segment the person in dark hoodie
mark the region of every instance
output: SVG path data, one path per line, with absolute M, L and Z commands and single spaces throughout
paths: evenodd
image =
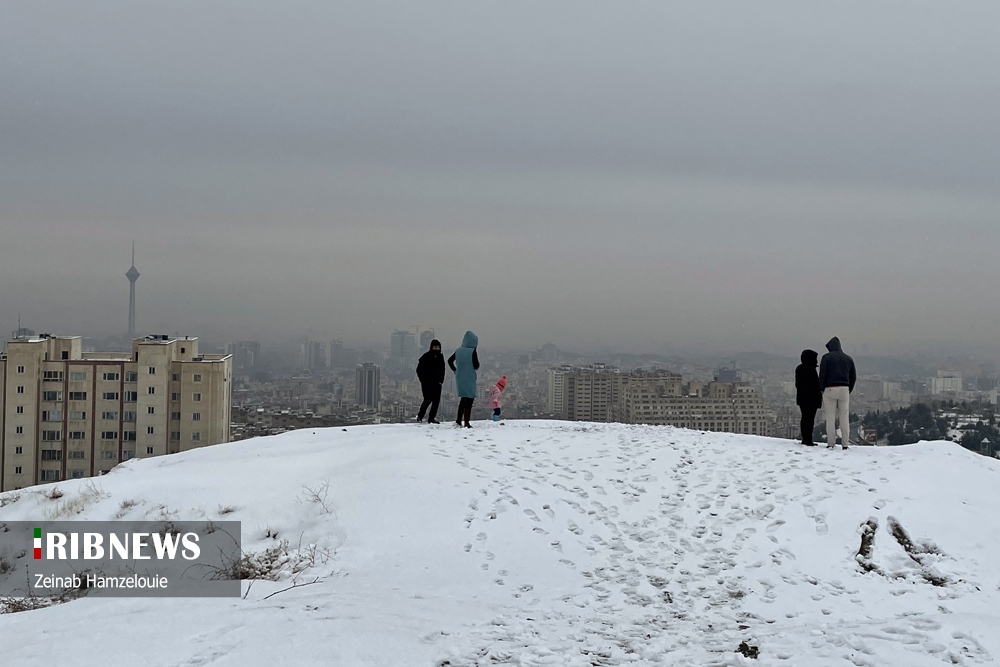
M 428 417 L 428 423 L 439 423 L 436 418 L 441 396 L 442 387 L 445 377 L 445 362 L 441 349 L 441 342 L 435 339 L 431 341 L 429 350 L 420 357 L 416 369 L 416 373 L 421 385 L 423 400 L 418 412 L 417 421 L 421 422 L 426 412 Z M 427 413 L 428 406 L 431 410 Z
M 842 439 L 842 448 L 847 450 L 850 436 L 849 409 L 849 396 L 856 384 L 856 369 L 853 359 L 843 352 L 839 338 L 835 336 L 826 345 L 828 352 L 823 356 L 820 364 L 819 377 L 820 388 L 823 392 L 823 403 L 826 422 L 827 440 L 827 448 L 834 448 L 836 440 L 835 418 L 839 417 Z
M 815 446 L 813 439 L 816 412 L 823 403 L 823 398 L 816 369 L 818 365 L 818 353 L 810 349 L 801 351 L 801 363 L 795 370 L 796 403 L 800 407 L 801 415 L 800 423 L 802 444 L 809 446 Z
M 478 337 L 471 331 L 467 331 L 463 338 L 462 345 L 448 358 L 448 365 L 456 374 L 456 387 L 460 400 L 456 422 L 457 426 L 462 426 L 463 417 L 465 428 L 472 428 L 470 421 L 472 408 L 476 395 L 477 373 L 480 365 L 477 353 Z

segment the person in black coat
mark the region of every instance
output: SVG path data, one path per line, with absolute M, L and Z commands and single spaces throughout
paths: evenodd
M 818 352 L 809 349 L 801 351 L 801 363 L 795 370 L 796 403 L 799 407 L 801 412 L 801 437 L 803 445 L 814 446 L 813 438 L 816 412 L 822 405 L 822 393 L 817 372 L 818 360 Z
M 441 342 L 435 339 L 431 342 L 429 351 L 425 353 L 419 358 L 416 373 L 421 385 L 423 400 L 418 412 L 417 421 L 421 422 L 426 412 L 428 417 L 428 423 L 438 423 L 436 417 L 441 397 L 442 385 L 445 379 L 445 362 L 441 349 Z M 428 406 L 431 410 L 427 413 Z

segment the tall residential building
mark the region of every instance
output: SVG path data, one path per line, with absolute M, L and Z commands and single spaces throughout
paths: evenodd
M 604 364 L 594 364 L 589 366 L 574 369 L 562 374 L 563 390 L 562 412 L 556 414 L 561 418 L 574 421 L 610 422 L 616 419 L 616 409 L 620 395 L 622 375 L 618 369 Z
M 36 484 L 103 474 L 124 460 L 174 453 L 230 440 L 232 357 L 228 355 L 201 355 L 198 350 L 198 339 L 189 337 L 147 336 L 132 342 L 132 353 L 83 353 L 81 337 L 43 335 L 10 340 L 6 353 L 0 356 L 0 405 L 0 490 L 22 488 Z
M 565 408 L 565 376 L 574 370 L 573 366 L 568 364 L 564 364 L 548 370 L 548 394 L 546 406 L 547 411 L 552 414 L 558 416 L 563 415 Z
M 261 346 L 260 342 L 254 341 L 239 341 L 237 342 L 227 343 L 225 347 L 225 352 L 233 357 L 233 365 L 235 370 L 240 371 L 248 370 L 252 369 L 260 363 L 261 356 Z
M 136 328 L 135 324 L 136 316 L 135 289 L 135 284 L 140 274 L 134 264 L 134 243 L 133 241 L 132 254 L 132 263 L 130 269 L 125 273 L 130 283 L 129 311 L 128 330 L 128 335 L 130 339 L 134 339 L 136 335 Z
M 404 364 L 410 363 L 416 359 L 416 340 L 415 336 L 412 332 L 403 330 L 397 330 L 391 335 L 390 352 L 390 361 L 395 363 Z
M 319 341 L 313 341 L 309 340 L 302 344 L 302 348 L 303 368 L 312 369 L 327 368 L 327 345 Z
M 420 342 L 419 355 L 429 350 L 431 342 L 435 339 L 435 333 L 433 329 L 429 329 L 422 332 L 420 336 Z
M 960 392 L 963 388 L 963 379 L 961 373 L 946 371 L 937 371 L 936 377 L 928 378 L 928 387 L 931 394 L 936 395 L 948 392 Z
M 362 406 L 378 409 L 380 401 L 380 367 L 371 363 L 357 364 L 356 371 L 356 389 L 357 403 Z

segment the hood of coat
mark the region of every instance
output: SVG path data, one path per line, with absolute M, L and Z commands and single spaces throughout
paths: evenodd
M 442 346 L 440 341 L 436 339 L 435 339 L 433 340 L 432 340 L 429 347 L 429 351 L 434 351 L 435 346 L 438 350 L 439 352 Z
M 806 365 L 814 366 L 818 366 L 818 352 L 810 349 L 807 349 L 802 351 L 800 358 L 801 362 Z
M 462 342 L 461 347 L 473 348 L 473 349 L 477 348 L 478 344 L 478 336 L 471 331 L 467 331 L 464 336 Z
M 831 352 L 843 351 L 842 350 L 840 339 L 836 335 L 826 344 L 826 348 Z

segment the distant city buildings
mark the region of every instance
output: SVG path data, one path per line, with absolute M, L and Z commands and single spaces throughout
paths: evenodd
M 124 460 L 162 455 L 229 441 L 232 398 L 232 356 L 199 354 L 197 337 L 148 336 L 133 341 L 131 353 L 84 353 L 81 337 L 41 335 L 12 339 L 0 359 L 0 406 L 0 491 L 43 483 L 103 474 Z
M 929 378 L 927 382 L 930 394 L 937 395 L 961 392 L 963 389 L 963 381 L 961 373 L 946 371 L 938 371 L 935 377 Z
M 390 343 L 390 350 L 389 359 L 390 363 L 398 365 L 406 365 L 415 362 L 417 357 L 416 338 L 414 333 L 404 330 L 395 330 L 391 336 Z
M 379 366 L 371 363 L 363 363 L 356 366 L 356 392 L 357 404 L 363 406 L 378 409 L 381 398 L 380 391 L 381 375 Z
M 435 339 L 435 333 L 433 329 L 422 331 L 420 338 L 420 347 L 418 353 L 418 355 L 429 350 L 431 342 Z
M 253 369 L 261 362 L 261 343 L 256 341 L 239 341 L 225 344 L 225 353 L 232 356 L 233 360 L 233 366 L 235 371 L 248 371 Z

